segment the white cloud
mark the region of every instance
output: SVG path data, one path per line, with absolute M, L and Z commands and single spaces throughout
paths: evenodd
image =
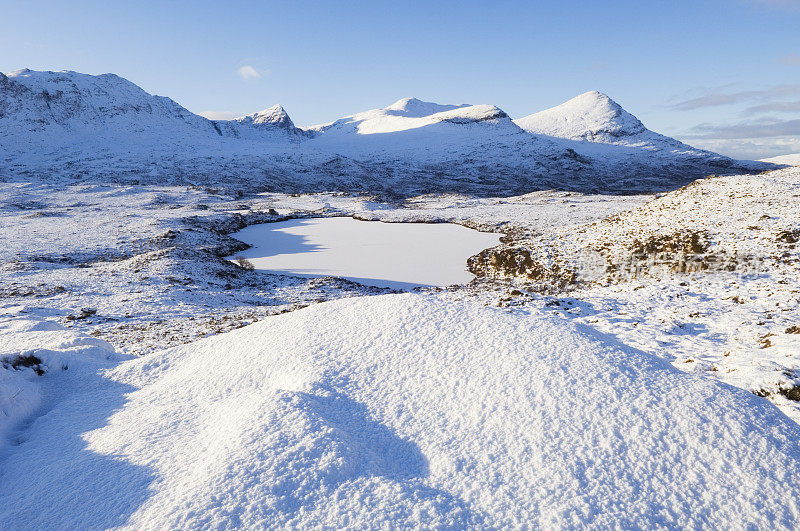
M 236 118 L 240 116 L 240 114 L 234 112 L 228 111 L 217 111 L 208 110 L 197 113 L 202 116 L 211 120 L 230 120 Z
M 242 79 L 246 80 L 257 79 L 261 78 L 261 73 L 252 66 L 248 65 L 244 65 L 237 69 L 237 73 Z

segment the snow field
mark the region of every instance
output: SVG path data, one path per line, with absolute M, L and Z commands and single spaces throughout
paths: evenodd
M 13 528 L 70 527 L 337 527 L 592 526 L 596 527 L 715 526 L 790 528 L 798 525 L 800 429 L 772 406 L 752 394 L 677 371 L 661 360 L 619 344 L 615 339 L 532 311 L 524 317 L 502 310 L 420 294 L 402 294 L 334 301 L 271 318 L 247 327 L 118 365 L 96 381 L 86 376 L 86 392 L 72 394 L 60 407 L 62 414 L 38 417 L 27 439 L 0 464 L 2 477 L 26 477 L 26 481 L 0 483 L 0 526 Z M 75 419 L 97 409 L 91 429 Z

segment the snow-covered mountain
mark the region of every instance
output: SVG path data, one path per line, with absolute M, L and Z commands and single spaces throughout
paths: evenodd
M 744 163 L 691 147 L 646 129 L 639 120 L 602 94 L 592 91 L 557 107 L 514 121 L 501 109 L 492 105 L 443 105 L 406 97 L 386 107 L 358 113 L 330 123 L 303 129 L 297 127 L 280 105 L 231 121 L 214 121 L 195 115 L 169 98 L 151 95 L 129 81 L 112 74 L 95 76 L 71 72 L 39 72 L 23 70 L 0 76 L 0 178 L 35 175 L 157 183 L 189 183 L 263 190 L 302 191 L 342 189 L 380 191 L 394 196 L 439 191 L 503 194 L 550 188 L 584 191 L 631 192 L 670 189 L 711 173 L 740 173 L 768 167 L 766 163 Z
M 623 146 L 646 147 L 652 150 L 697 150 L 672 138 L 656 133 L 646 128 L 638 118 L 628 112 L 606 95 L 597 91 L 590 91 L 575 97 L 560 105 L 514 120 L 518 126 L 531 133 L 566 139 Z
M 621 139 L 633 137 L 647 131 L 643 124 L 634 116 L 604 94 L 596 91 L 589 91 L 553 108 L 538 112 L 516 120 L 515 123 L 523 129 L 533 133 L 575 140 L 583 140 L 607 143 L 613 143 Z
M 211 121 L 190 112 L 169 98 L 151 95 L 129 81 L 113 74 L 106 74 L 95 76 L 71 72 L 41 72 L 25 69 L 5 75 L 0 72 L 0 119 L 3 125 L 3 136 L 20 136 L 31 133 L 48 132 L 53 133 L 58 129 L 83 135 L 102 131 L 108 133 L 118 132 L 133 133 L 145 132 L 156 133 L 166 129 L 173 133 L 183 131 L 195 134 L 219 134 Z

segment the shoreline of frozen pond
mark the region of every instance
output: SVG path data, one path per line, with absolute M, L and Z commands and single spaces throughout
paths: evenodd
M 475 277 L 465 269 L 468 257 L 499 243 L 500 234 L 479 232 L 460 225 L 444 223 L 433 224 L 419 223 L 386 223 L 358 220 L 346 217 L 295 219 L 281 222 L 253 225 L 230 235 L 252 246 L 236 256 L 245 258 L 252 263 L 256 270 L 278 274 L 309 277 L 337 276 L 366 285 L 406 290 L 416 287 L 432 287 L 467 283 Z

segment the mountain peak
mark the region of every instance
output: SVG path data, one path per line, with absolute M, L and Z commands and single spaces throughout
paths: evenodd
M 604 93 L 597 91 L 590 91 L 579 95 L 558 106 L 515 120 L 518 125 L 529 132 L 551 136 L 579 140 L 587 140 L 605 142 L 612 142 L 621 137 L 631 136 L 647 131 L 643 124 L 633 115 L 629 113 Z
M 593 99 L 599 101 L 603 101 L 610 102 L 615 104 L 611 98 L 604 93 L 596 90 L 591 90 L 572 98 L 572 100 L 583 99 Z
M 388 110 L 402 110 L 406 109 L 410 105 L 414 105 L 418 103 L 426 103 L 414 97 L 406 97 L 398 100 L 386 108 Z
M 235 119 L 235 121 L 244 124 L 250 124 L 256 126 L 268 126 L 294 130 L 294 124 L 285 110 L 279 103 L 268 108 L 258 112 Z

